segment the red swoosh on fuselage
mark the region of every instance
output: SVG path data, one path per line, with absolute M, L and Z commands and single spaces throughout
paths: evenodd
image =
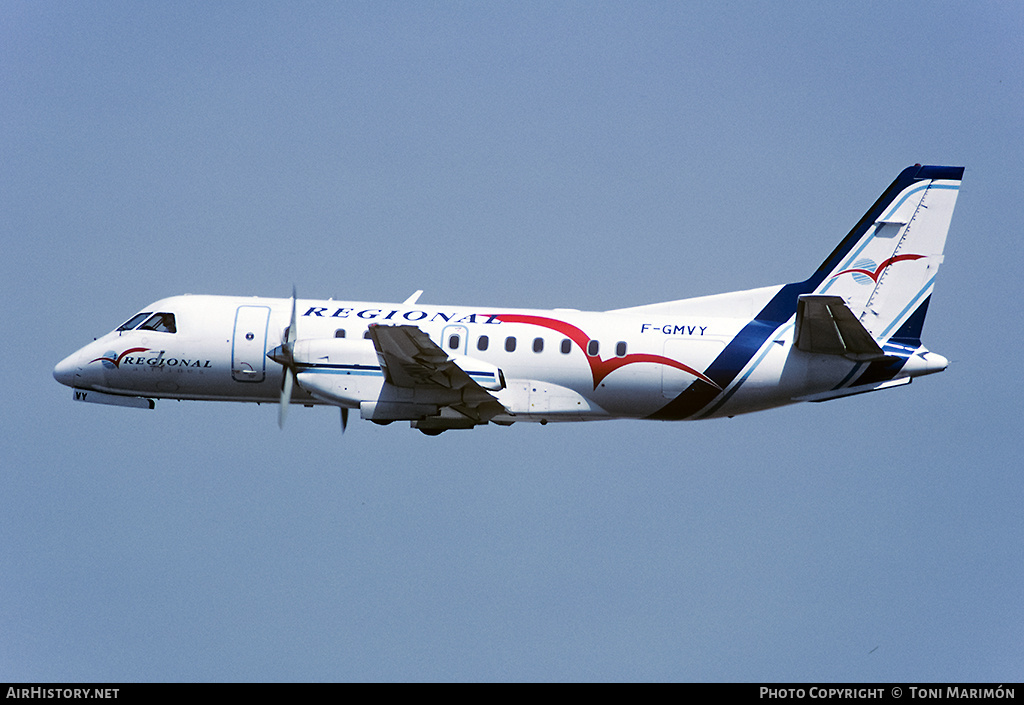
M 923 255 L 911 254 L 905 255 L 897 255 L 887 259 L 877 266 L 874 271 L 861 268 L 856 268 L 843 270 L 834 275 L 833 278 L 837 277 L 845 273 L 862 273 L 870 277 L 877 284 L 878 278 L 884 269 L 895 262 L 917 260 L 925 257 Z
M 708 377 L 689 366 L 675 360 L 659 355 L 644 353 L 635 353 L 603 360 L 598 357 L 592 357 L 586 354 L 587 345 L 591 339 L 584 331 L 575 326 L 560 320 L 546 317 L 516 314 L 499 314 L 494 317 L 504 322 L 529 324 L 544 327 L 563 334 L 581 348 L 592 370 L 594 389 L 610 373 L 628 364 L 645 362 L 669 366 L 681 370 L 718 389 L 722 388 Z
M 128 355 L 137 352 L 147 351 L 149 348 L 140 347 L 127 349 L 115 358 L 102 357 L 89 361 L 91 362 L 104 361 L 108 361 L 118 368 L 121 361 Z

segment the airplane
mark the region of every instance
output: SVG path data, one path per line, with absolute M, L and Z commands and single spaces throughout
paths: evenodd
M 482 306 L 434 306 L 419 303 L 420 290 L 400 303 L 316 300 L 280 298 L 185 295 L 159 300 L 60 362 L 52 372 L 57 381 L 72 388 L 76 401 L 152 409 L 157 399 L 238 401 L 279 404 L 278 421 L 282 428 L 290 404 L 339 406 L 343 432 L 351 410 L 379 425 L 403 420 L 428 435 L 494 423 L 587 421 L 609 419 L 693 420 L 726 417 L 807 401 L 818 402 L 901 386 L 947 368 L 947 359 L 922 346 L 921 334 L 962 177 L 964 167 L 915 165 L 903 170 L 809 278 L 793 283 L 599 312 L 570 309 L 537 310 Z

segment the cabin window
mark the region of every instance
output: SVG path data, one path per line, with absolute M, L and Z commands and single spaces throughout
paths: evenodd
M 587 352 L 588 356 L 594 357 L 598 356 L 599 352 L 599 341 L 592 339 L 588 343 L 587 348 Z
M 454 350 L 458 349 L 460 345 L 461 339 L 459 334 L 453 334 L 449 336 L 448 345 L 449 349 Z
M 481 351 L 487 351 L 489 343 L 489 339 L 487 335 L 483 335 L 479 337 L 477 344 L 477 349 Z
M 533 344 L 533 350 L 535 353 L 539 353 L 543 351 L 544 345 L 544 339 L 539 337 L 534 339 Z
M 370 331 L 368 330 L 366 330 L 363 335 L 363 338 L 366 339 L 370 339 Z
M 516 348 L 516 338 L 511 336 L 506 338 L 505 343 L 505 350 L 508 352 L 514 352 Z
M 336 338 L 342 338 L 342 339 L 346 337 L 346 331 L 343 329 L 337 329 L 334 334 L 335 339 Z
M 571 340 L 566 338 L 561 341 L 560 349 L 562 354 L 570 354 L 572 345 Z
M 148 330 L 156 332 L 161 332 L 176 333 L 176 328 L 175 315 L 171 313 L 162 312 L 153 314 L 143 325 L 139 327 L 139 330 Z
M 625 357 L 627 350 L 627 343 L 624 341 L 619 341 L 616 345 L 616 356 L 621 357 Z
M 136 315 L 115 330 L 119 332 L 127 331 L 133 329 L 150 316 L 152 312 L 144 312 Z

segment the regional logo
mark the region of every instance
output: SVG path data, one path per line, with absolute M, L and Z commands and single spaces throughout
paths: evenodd
M 147 351 L 149 348 L 140 347 L 127 349 L 119 355 L 113 350 L 105 352 L 104 355 L 89 362 L 100 362 L 105 369 L 114 369 L 118 368 L 122 360 L 127 356 L 134 353 Z

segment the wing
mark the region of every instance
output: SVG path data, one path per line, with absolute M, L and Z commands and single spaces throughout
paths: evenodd
M 387 326 L 376 325 L 369 328 L 369 335 L 376 349 L 387 383 L 396 387 L 415 389 L 419 392 L 436 392 L 440 403 L 453 409 L 476 423 L 486 423 L 494 416 L 507 412 L 504 406 L 450 359 L 447 354 L 418 327 L 409 325 Z

